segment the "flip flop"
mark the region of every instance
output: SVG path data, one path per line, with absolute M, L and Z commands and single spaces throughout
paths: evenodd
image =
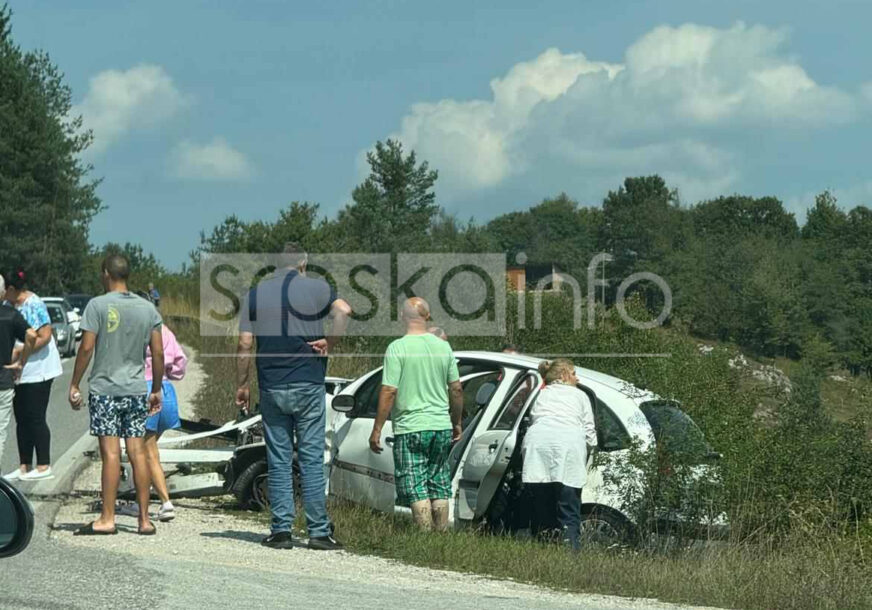
M 151 524 L 151 529 L 149 530 L 145 530 L 139 529 L 137 533 L 139 534 L 137 535 L 147 536 L 151 536 L 156 535 L 156 527 L 154 523 L 150 521 L 149 522 L 150 526 Z
M 102 531 L 94 529 L 94 522 L 91 522 L 75 530 L 73 533 L 74 536 L 94 536 L 113 535 L 117 534 L 117 528 L 114 528 L 110 531 Z

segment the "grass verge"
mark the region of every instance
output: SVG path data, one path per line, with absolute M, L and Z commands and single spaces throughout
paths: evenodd
M 454 531 L 443 534 L 419 532 L 408 519 L 380 513 L 342 501 L 330 500 L 330 514 L 337 527 L 336 534 L 351 552 L 382 557 L 418 566 L 506 579 L 569 592 L 656 599 L 667 602 L 728 608 L 801 610 L 872 608 L 872 572 L 863 558 L 863 548 L 858 539 L 847 537 L 822 541 L 815 537 L 772 543 L 713 545 L 705 549 L 664 554 L 631 550 L 588 549 L 574 555 L 563 548 L 510 537 L 490 535 L 471 530 Z M 249 513 L 268 528 L 268 515 Z M 300 517 L 295 525 L 302 530 L 304 523 Z

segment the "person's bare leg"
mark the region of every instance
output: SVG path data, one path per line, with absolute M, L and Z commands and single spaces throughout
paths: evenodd
M 413 518 L 415 522 L 421 530 L 426 531 L 432 530 L 433 523 L 432 516 L 432 508 L 430 500 L 424 500 L 411 503 L 411 507 Z
M 102 495 L 102 508 L 101 515 L 94 523 L 94 529 L 98 531 L 112 531 L 115 527 L 115 507 L 120 477 L 120 439 L 116 437 L 99 437 L 99 445 L 102 463 L 101 487 Z
M 449 504 L 448 500 L 441 499 L 431 500 L 433 528 L 440 533 L 448 530 L 448 526 Z
M 153 527 L 150 521 L 148 511 L 149 507 L 151 479 L 145 451 L 145 443 L 143 438 L 125 438 L 128 459 L 133 469 L 134 482 L 139 510 L 139 531 L 150 531 Z
M 162 504 L 165 504 L 170 501 L 169 494 L 164 471 L 161 465 L 159 450 L 157 442 L 160 438 L 160 434 L 148 432 L 145 437 L 144 442 L 146 458 L 151 479 L 151 484 L 154 488 Z

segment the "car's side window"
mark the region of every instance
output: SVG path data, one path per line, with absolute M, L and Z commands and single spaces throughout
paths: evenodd
M 355 409 L 354 416 L 357 418 L 369 418 L 374 419 L 377 413 L 379 397 L 382 381 L 382 371 L 380 370 L 364 381 L 355 394 Z
M 483 408 L 488 405 L 481 406 L 477 405 L 475 399 L 481 387 L 487 383 L 499 384 L 504 375 L 502 370 L 496 370 L 473 377 L 462 382 L 464 403 L 463 410 L 463 426 L 465 429 L 468 424 L 478 413 Z
M 617 451 L 627 449 L 631 446 L 631 441 L 630 437 L 623 425 L 611 409 L 603 402 L 597 398 L 594 402 L 593 410 L 597 433 L 598 447 L 600 451 L 607 452 Z
M 501 410 L 492 423 L 491 429 L 496 430 L 512 430 L 530 396 L 537 386 L 539 382 L 538 377 L 532 373 L 521 377 L 503 405 Z

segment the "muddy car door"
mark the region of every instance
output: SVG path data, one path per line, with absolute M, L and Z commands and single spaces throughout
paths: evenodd
M 484 414 L 459 465 L 457 504 L 455 508 L 456 519 L 472 520 L 480 517 L 484 514 L 501 482 L 515 449 L 518 436 L 518 429 L 521 418 L 538 395 L 541 379 L 537 373 L 530 371 L 512 371 L 508 380 L 509 386 L 508 391 L 495 394 L 493 403 Z

